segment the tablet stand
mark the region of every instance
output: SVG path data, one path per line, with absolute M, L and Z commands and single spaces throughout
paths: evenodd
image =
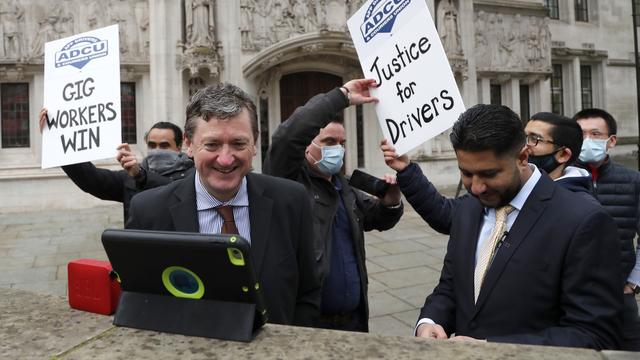
M 202 299 L 190 299 L 146 293 L 123 291 L 120 300 L 114 319 L 114 325 L 127 327 L 218 339 L 248 342 L 252 340 L 255 333 L 264 323 L 261 315 L 256 313 L 256 304 Z

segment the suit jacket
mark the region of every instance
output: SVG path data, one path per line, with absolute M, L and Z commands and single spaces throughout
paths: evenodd
M 292 181 L 251 173 L 246 176 L 249 202 L 249 216 L 251 236 L 251 251 L 257 277 L 262 285 L 269 321 L 275 323 L 314 326 L 319 313 L 320 293 L 320 281 L 315 262 L 312 244 L 312 227 L 310 207 L 303 187 Z M 166 231 L 199 232 L 199 225 L 196 207 L 195 172 L 183 179 L 169 185 L 139 193 L 132 200 L 127 228 Z
M 600 206 L 556 185 L 547 176 L 542 176 L 530 194 L 488 270 L 476 304 L 474 304 L 474 256 L 485 207 L 475 198 L 467 195 L 454 209 L 450 238 L 439 283 L 432 294 L 427 298 L 420 317 L 429 318 L 442 325 L 447 333 L 488 339 L 490 341 L 609 349 L 618 347 L 623 283 L 619 273 L 620 252 L 616 245 L 617 233 L 614 221 Z

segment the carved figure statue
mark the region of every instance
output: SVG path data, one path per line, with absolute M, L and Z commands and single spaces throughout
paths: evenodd
M 21 37 L 21 33 L 19 27 L 19 22 L 23 21 L 24 17 L 24 9 L 14 0 L 5 0 L 0 3 L 0 58 L 8 57 L 21 58 L 22 54 Z
M 214 13 L 215 9 L 213 0 L 186 0 L 185 2 L 186 10 L 185 8 L 187 31 L 187 43 L 192 46 L 196 46 L 211 47 L 214 43 L 214 28 L 215 30 Z
M 437 13 L 437 18 L 438 28 L 445 52 L 448 54 L 461 54 L 462 52 L 460 42 L 460 37 L 458 29 L 458 12 L 455 5 L 451 0 L 441 0 L 438 6 Z
M 241 0 L 240 3 L 241 14 L 240 24 L 241 36 L 241 40 L 242 48 L 246 50 L 253 50 L 255 47 L 252 36 L 252 32 L 254 25 L 254 13 L 256 6 L 255 0 Z
M 149 23 L 148 5 L 146 0 L 137 0 L 135 7 L 135 14 L 137 25 L 136 29 L 137 31 L 138 55 L 143 55 L 147 54 L 149 43 L 148 37 Z
M 32 44 L 31 51 L 31 58 L 44 56 L 44 43 L 57 39 L 61 37 L 61 33 L 58 28 L 62 15 L 62 8 L 56 7 L 46 15 L 47 16 L 39 21 L 39 29 Z

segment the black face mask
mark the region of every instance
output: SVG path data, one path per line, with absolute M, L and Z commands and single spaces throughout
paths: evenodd
M 529 155 L 528 162 L 536 165 L 540 169 L 544 170 L 545 172 L 550 173 L 557 168 L 561 164 L 555 159 L 555 154 L 562 149 L 559 149 L 549 154 L 543 155 Z

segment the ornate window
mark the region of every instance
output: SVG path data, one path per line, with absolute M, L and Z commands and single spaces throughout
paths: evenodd
M 581 65 L 580 68 L 581 86 L 581 90 L 582 108 L 593 108 L 593 97 L 592 74 L 592 67 L 589 65 Z
M 558 0 L 545 0 L 545 5 L 549 10 L 549 14 L 550 18 L 555 19 L 559 19 L 559 11 Z
M 576 21 L 587 22 L 589 21 L 587 0 L 575 0 L 575 11 Z
M 29 87 L 27 83 L 5 83 L 0 86 L 1 110 L 0 118 L 1 122 L 1 140 L 2 148 L 24 148 L 30 146 L 29 129 Z
M 551 80 L 551 98 L 552 112 L 556 114 L 562 115 L 564 114 L 563 97 L 563 83 L 562 64 L 553 64 L 553 70 Z
M 131 144 L 136 144 L 136 107 L 135 86 L 135 82 L 121 82 L 121 109 L 122 131 L 122 141 Z

